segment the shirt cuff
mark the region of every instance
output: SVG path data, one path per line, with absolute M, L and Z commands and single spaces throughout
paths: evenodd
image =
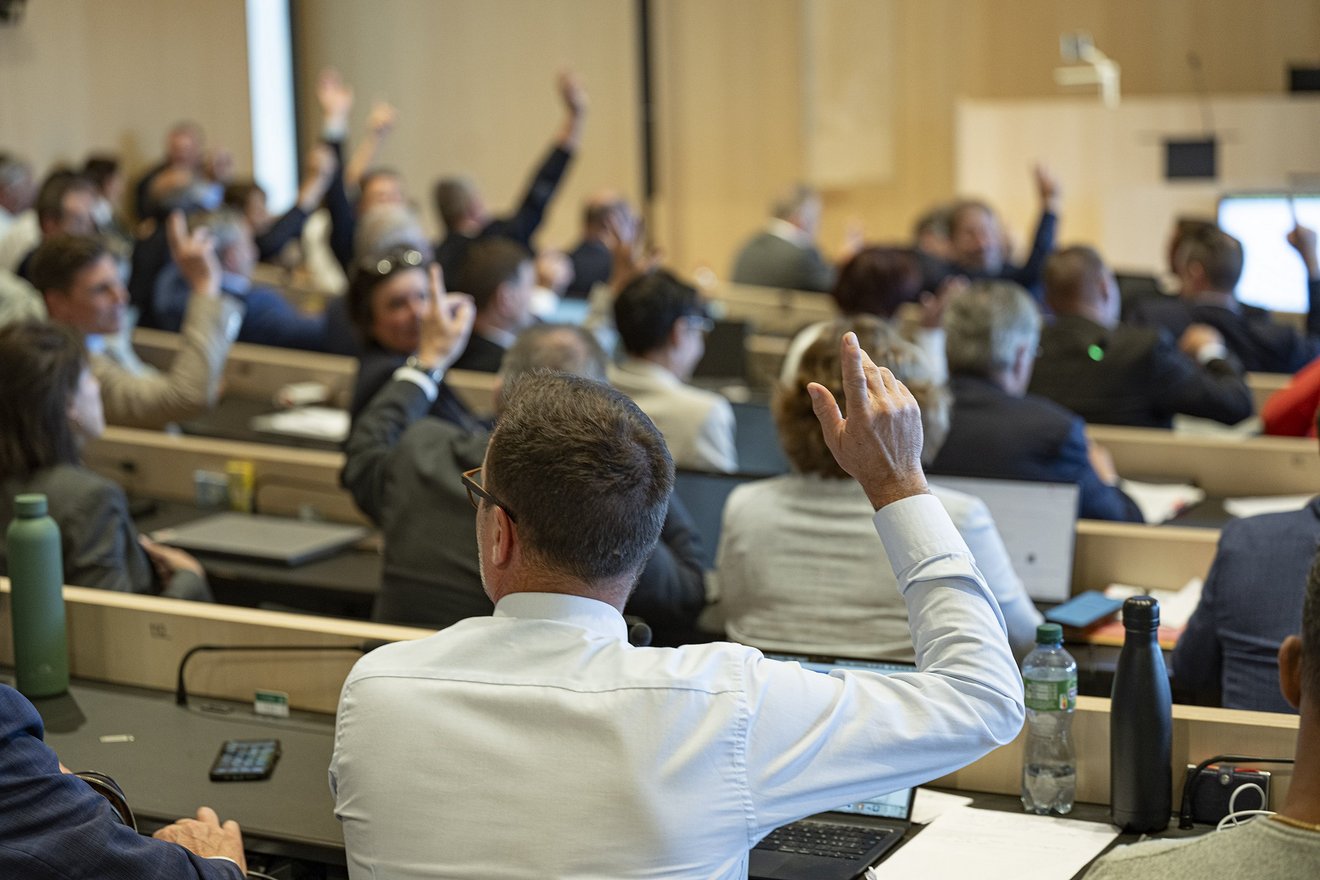
M 341 124 L 323 124 L 321 132 L 321 136 L 324 141 L 331 143 L 341 142 L 345 140 L 347 133 L 347 123 Z
M 909 575 L 922 562 L 963 554 L 971 555 L 964 540 L 953 524 L 943 505 L 930 493 L 910 497 L 888 504 L 875 513 L 873 522 L 904 592 L 913 580 Z
M 219 861 L 224 861 L 233 865 L 238 872 L 238 876 L 246 878 L 246 874 L 235 860 L 225 856 L 208 856 L 206 860 Z
M 398 368 L 393 374 L 394 379 L 412 382 L 422 389 L 430 402 L 434 403 L 438 396 L 439 390 L 438 385 L 426 373 L 411 367 L 404 366 Z
M 1196 359 L 1201 365 L 1205 365 L 1214 360 L 1226 359 L 1229 352 L 1223 343 L 1215 342 L 1211 342 L 1198 349 L 1196 353 Z

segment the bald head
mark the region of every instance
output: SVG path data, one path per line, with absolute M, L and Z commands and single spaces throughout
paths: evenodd
M 1057 315 L 1081 315 L 1111 328 L 1118 322 L 1121 303 L 1112 274 L 1096 250 L 1086 246 L 1073 246 L 1054 252 L 1047 261 L 1042 274 L 1047 305 Z

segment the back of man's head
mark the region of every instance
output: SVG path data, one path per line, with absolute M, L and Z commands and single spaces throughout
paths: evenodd
M 77 235 L 61 235 L 49 238 L 42 242 L 34 253 L 30 269 L 32 285 L 41 293 L 66 292 L 70 290 L 77 274 L 110 252 L 103 241 L 97 237 Z
M 950 373 L 991 378 L 1013 366 L 1018 348 L 1026 346 L 1032 349 L 1038 344 L 1041 322 L 1039 312 L 1027 292 L 1017 284 L 1005 281 L 976 281 L 964 294 L 952 300 L 945 314 L 946 349 Z
M 358 219 L 353 242 L 355 259 L 360 261 L 374 255 L 397 248 L 408 248 L 423 254 L 428 263 L 432 257 L 432 246 L 418 217 L 405 203 L 380 203 L 366 210 Z
M 468 177 L 446 177 L 438 180 L 434 187 L 433 194 L 436 211 L 447 231 L 454 232 L 460 227 L 470 214 L 475 193 L 475 184 Z
M 35 196 L 32 180 L 32 172 L 29 165 L 15 156 L 8 154 L 0 155 L 0 207 L 11 213 L 15 214 L 27 209 Z
M 473 242 L 467 249 L 456 278 L 447 282 L 451 288 L 471 295 L 479 313 L 485 310 L 492 302 L 501 285 L 515 281 L 522 266 L 532 260 L 532 255 L 523 245 L 513 240 L 499 237 L 488 237 Z
M 509 388 L 525 375 L 538 371 L 563 372 L 606 383 L 607 357 L 594 336 L 582 327 L 568 324 L 537 324 L 523 331 L 501 360 L 500 375 L 503 385 Z
M 513 514 L 520 543 L 529 563 L 586 583 L 633 582 L 658 542 L 673 484 L 673 464 L 661 434 L 632 401 L 602 382 L 561 373 L 535 372 L 524 374 L 509 390 L 508 399 L 488 446 L 483 475 L 486 487 Z
M 665 348 L 676 321 L 688 317 L 704 317 L 706 312 L 697 290 L 666 270 L 657 270 L 642 275 L 630 282 L 619 294 L 614 305 L 616 329 L 626 352 L 634 356 L 641 356 Z
M 1232 292 L 1236 287 L 1243 269 L 1243 253 L 1241 243 L 1234 237 L 1216 227 L 1202 230 L 1186 237 L 1180 246 L 1179 258 L 1185 275 L 1199 269 L 1207 289 L 1216 292 Z
M 1104 299 L 1106 266 L 1099 254 L 1094 248 L 1079 245 L 1060 249 L 1049 256 L 1043 271 L 1043 283 L 1047 303 L 1052 311 L 1060 315 L 1074 314 L 1094 307 Z
M 797 184 L 779 194 L 771 204 L 771 214 L 774 218 L 795 224 L 808 233 L 814 234 L 820 216 L 820 198 L 816 190 L 804 184 Z
M 922 277 L 920 265 L 914 252 L 904 248 L 869 246 L 857 252 L 840 270 L 831 294 L 844 315 L 869 314 L 888 319 L 904 304 L 918 301 L 922 285 Z
M 38 220 L 44 226 L 58 226 L 65 221 L 66 197 L 75 192 L 84 192 L 94 196 L 95 187 L 90 180 L 67 168 L 60 168 L 51 172 L 42 183 L 35 204 Z

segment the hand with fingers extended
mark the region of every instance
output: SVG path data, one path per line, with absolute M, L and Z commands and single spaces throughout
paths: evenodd
M 175 843 L 204 858 L 223 857 L 233 860 L 245 875 L 247 870 L 240 827 L 236 821 L 229 820 L 221 824 L 218 815 L 209 806 L 197 809 L 196 818 L 182 818 L 170 825 L 157 830 L 152 836 L 156 839 Z
M 472 297 L 463 293 L 447 293 L 440 265 L 433 263 L 430 267 L 430 290 L 427 305 L 421 317 L 419 346 L 416 356 L 418 362 L 429 370 L 445 369 L 462 354 L 471 333 L 476 311 Z
M 189 231 L 183 212 L 175 210 L 168 215 L 166 229 L 168 244 L 172 259 L 193 290 L 194 295 L 215 296 L 219 295 L 221 276 L 221 269 L 210 230 L 202 227 Z
M 383 138 L 391 132 L 397 123 L 398 117 L 397 109 L 390 103 L 382 101 L 374 104 L 367 117 L 367 127 L 369 132 L 377 138 Z
M 354 99 L 353 89 L 343 81 L 338 71 L 327 67 L 318 74 L 316 86 L 316 96 L 322 111 L 325 126 L 342 131 L 346 130 Z
M 1298 253 L 1305 263 L 1309 276 L 1313 278 L 1320 277 L 1320 260 L 1317 255 L 1317 235 L 1315 230 L 1298 223 L 1286 236 L 1286 240 Z
M 659 253 L 645 248 L 644 222 L 625 209 L 610 212 L 605 219 L 605 241 L 610 249 L 612 257 L 612 267 L 609 284 L 616 295 L 637 278 L 653 270 L 659 261 Z
M 876 510 L 901 499 L 929 492 L 921 464 L 923 433 L 919 407 L 909 390 L 886 368 L 878 367 L 861 348 L 854 333 L 847 332 L 841 342 L 841 357 L 847 417 L 842 414 L 832 393 L 818 382 L 807 385 L 814 411 L 822 427 L 825 443 L 841 467 L 859 482 Z

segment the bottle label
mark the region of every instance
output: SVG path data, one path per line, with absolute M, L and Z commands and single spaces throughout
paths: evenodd
M 1065 680 L 1040 680 L 1024 679 L 1025 703 L 1027 708 L 1036 711 L 1075 711 L 1077 691 L 1077 678 L 1073 676 Z

